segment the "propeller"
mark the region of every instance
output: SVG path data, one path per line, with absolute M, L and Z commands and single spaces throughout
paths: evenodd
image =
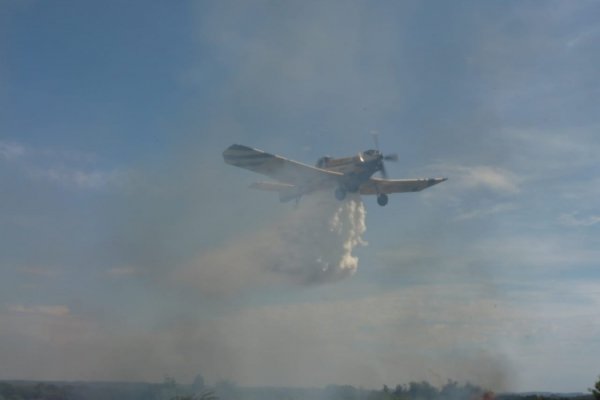
M 379 170 L 383 178 L 386 179 L 388 178 L 387 171 L 385 167 L 384 161 L 398 162 L 398 155 L 395 153 L 389 154 L 384 156 L 379 149 L 379 133 L 375 130 L 371 130 L 371 134 L 373 138 L 376 150 L 380 155 Z
M 380 163 L 379 168 L 379 170 L 383 179 L 388 179 L 388 176 L 387 171 L 384 164 L 383 159 Z
M 378 131 L 374 130 L 372 130 L 371 133 L 372 136 L 374 141 L 375 147 L 376 150 L 379 151 L 379 138 L 378 140 L 379 135 Z

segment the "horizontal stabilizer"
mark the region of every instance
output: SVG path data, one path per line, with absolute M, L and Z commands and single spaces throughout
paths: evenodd
M 262 181 L 251 183 L 250 188 L 266 191 L 273 191 L 279 193 L 279 197 L 281 202 L 286 202 L 298 198 L 302 195 L 299 191 L 297 186 L 289 184 L 276 182 Z
M 252 183 L 249 187 L 254 189 L 268 191 L 274 191 L 278 192 L 284 190 L 289 190 L 295 187 L 294 185 L 276 182 L 262 181 Z

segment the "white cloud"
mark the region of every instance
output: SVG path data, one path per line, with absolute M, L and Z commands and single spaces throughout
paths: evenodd
M 585 217 L 578 217 L 579 213 L 574 212 L 576 213 L 562 214 L 558 218 L 559 222 L 564 225 L 569 226 L 592 226 L 600 223 L 600 215 L 589 215 Z
M 580 237 L 563 234 L 534 234 L 528 235 L 513 235 L 503 237 L 487 238 L 474 244 L 471 252 L 479 258 L 481 263 L 485 265 L 495 265 L 502 266 L 502 270 L 498 271 L 499 276 L 505 273 L 514 274 L 530 274 L 536 276 L 542 272 L 550 273 L 551 272 L 571 270 L 575 267 L 585 267 L 595 264 L 600 257 L 600 251 L 594 245 L 593 241 L 582 241 Z
M 49 168 L 45 169 L 39 168 L 30 168 L 29 172 L 32 177 L 61 185 L 83 189 L 91 189 L 96 190 L 124 183 L 127 177 L 126 174 L 119 170 L 106 171 L 100 170 L 96 170 L 86 171 L 74 168 L 63 168 Z
M 593 26 L 589 27 L 586 27 L 575 34 L 566 42 L 566 47 L 571 48 L 579 46 L 584 45 L 590 41 L 594 40 L 600 33 L 600 28 L 597 26 Z
M 490 207 L 484 208 L 480 208 L 467 211 L 461 213 L 457 215 L 454 219 L 456 221 L 462 221 L 475 219 L 489 216 L 494 215 L 500 213 L 512 211 L 518 208 L 514 203 L 501 203 Z
M 16 169 L 31 179 L 45 181 L 55 184 L 87 190 L 96 190 L 117 185 L 121 185 L 130 178 L 131 172 L 116 168 L 111 169 L 99 167 L 97 157 L 92 154 L 84 153 L 71 150 L 49 148 L 36 148 L 15 142 L 0 142 L 0 157 L 13 164 Z
M 519 191 L 517 178 L 512 174 L 504 169 L 486 166 L 477 166 L 475 167 L 468 167 L 458 168 L 455 170 L 461 174 L 459 178 L 465 186 L 470 188 L 481 187 L 497 191 L 503 193 L 516 193 Z
M 558 219 L 560 223 L 566 226 L 575 227 L 587 227 L 595 225 L 600 223 L 600 216 L 596 215 L 590 215 L 582 217 L 579 217 L 579 213 L 576 212 L 572 213 L 565 213 L 560 215 Z
M 517 194 L 520 190 L 519 186 L 521 179 L 512 172 L 500 167 L 494 166 L 482 165 L 468 166 L 452 164 L 438 164 L 428 167 L 429 170 L 440 171 L 444 171 L 445 176 L 448 176 L 451 180 L 451 186 L 459 191 L 479 189 L 486 189 L 501 194 Z
M 4 159 L 9 161 L 23 156 L 25 152 L 25 148 L 21 145 L 17 143 L 0 141 L 0 157 L 4 158 Z
M 600 256 L 600 250 L 596 239 L 592 237 L 583 239 L 579 235 L 555 234 L 533 232 L 532 234 L 508 235 L 493 234 L 481 235 L 477 237 L 464 237 L 458 241 L 448 240 L 433 244 L 412 241 L 408 239 L 387 250 L 380 252 L 379 258 L 384 270 L 380 273 L 401 283 L 443 281 L 450 282 L 462 282 L 495 283 L 499 282 L 518 283 L 525 279 L 553 279 L 559 274 L 566 272 L 573 274 L 587 270 L 593 270 Z
M 503 131 L 502 135 L 506 138 L 511 150 L 509 151 L 510 159 L 514 167 L 527 177 L 538 179 L 547 179 L 555 176 L 560 177 L 580 168 L 586 168 L 596 165 L 597 157 L 600 147 L 595 139 L 597 135 L 598 127 L 597 125 L 579 127 L 547 129 L 524 129 L 514 128 Z

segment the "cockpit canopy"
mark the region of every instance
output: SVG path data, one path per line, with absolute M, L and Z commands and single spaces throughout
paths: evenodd
M 365 151 L 361 154 L 368 156 L 374 156 L 378 155 L 379 152 L 376 150 L 370 149 Z
M 362 163 L 369 161 L 377 157 L 379 153 L 377 150 L 370 149 L 365 151 L 358 153 L 358 157 L 357 155 L 358 160 Z

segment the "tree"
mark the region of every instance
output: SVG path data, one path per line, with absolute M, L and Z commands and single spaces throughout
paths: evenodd
M 176 396 L 171 398 L 170 400 L 218 400 L 218 397 L 211 391 L 206 391 L 206 392 L 199 394 Z
M 201 392 L 205 390 L 205 381 L 201 374 L 197 374 L 192 384 L 192 390 L 196 393 Z
M 590 389 L 591 392 L 596 400 L 600 400 L 600 376 L 598 380 L 595 384 L 594 388 Z
M 417 400 L 433 400 L 438 396 L 439 392 L 437 388 L 433 386 L 428 382 L 424 381 L 420 382 L 409 382 L 407 394 L 409 398 Z
M 241 397 L 240 395 L 240 391 L 236 384 L 231 381 L 223 380 L 216 383 L 214 389 L 214 395 L 221 399 L 226 400 L 237 400 Z
M 178 383 L 176 382 L 175 378 L 166 375 L 163 382 L 160 386 L 160 390 L 159 399 L 175 399 L 179 397 Z
M 326 387 L 327 394 L 327 398 L 333 400 L 359 400 L 359 394 L 358 390 L 354 387 L 350 385 L 330 385 Z
M 460 387 L 456 381 L 449 380 L 442 388 L 440 391 L 440 396 L 445 399 L 481 399 L 485 397 L 486 391 L 479 387 L 468 383 Z

